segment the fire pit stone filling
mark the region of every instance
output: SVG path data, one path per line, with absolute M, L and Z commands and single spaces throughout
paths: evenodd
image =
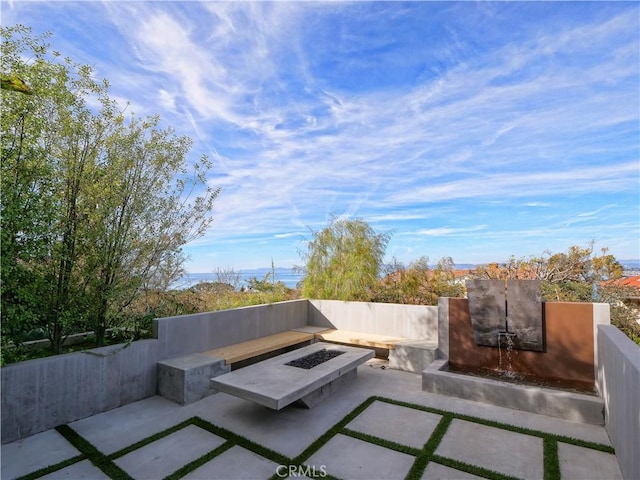
M 327 361 L 344 353 L 344 351 L 323 349 L 318 351 L 302 357 L 291 361 L 284 365 L 300 368 L 306 369 L 310 369 Z

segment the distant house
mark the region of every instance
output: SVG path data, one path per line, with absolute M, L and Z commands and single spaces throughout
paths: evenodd
M 602 286 L 610 286 L 621 287 L 622 291 L 622 302 L 629 308 L 635 311 L 636 320 L 639 325 L 640 323 L 640 275 L 634 275 L 604 282 L 602 282 Z
M 635 276 L 624 277 L 617 279 L 603 282 L 603 286 L 613 286 L 625 288 L 626 295 L 624 297 L 624 301 L 629 305 L 633 305 L 640 309 L 640 274 Z
M 632 276 L 624 277 L 608 282 L 609 283 L 622 286 L 630 287 L 634 288 L 640 292 L 640 275 L 635 275 L 637 276 Z
M 454 283 L 464 285 L 467 280 L 470 280 L 476 277 L 475 271 L 470 269 L 460 269 L 454 271 Z

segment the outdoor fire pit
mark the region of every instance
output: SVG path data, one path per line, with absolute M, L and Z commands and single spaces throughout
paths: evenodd
M 285 364 L 285 365 L 299 368 L 310 369 L 319 365 L 335 357 L 344 353 L 343 351 L 333 349 L 333 350 L 322 349 L 316 352 L 306 355 L 305 356 L 291 361 Z
M 336 345 L 319 342 L 240 369 L 211 379 L 210 386 L 220 391 L 249 400 L 275 410 L 279 410 L 292 403 L 297 402 L 308 408 L 312 408 L 342 385 L 356 378 L 358 366 L 374 357 L 374 351 L 367 349 Z

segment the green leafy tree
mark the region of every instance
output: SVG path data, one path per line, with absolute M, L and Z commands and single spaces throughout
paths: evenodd
M 633 340 L 640 344 L 640 327 L 637 322 L 637 309 L 627 301 L 634 296 L 634 292 L 614 281 L 623 276 L 623 267 L 606 248 L 601 249 L 600 255 L 594 254 L 593 246 L 594 242 L 590 242 L 586 247 L 572 246 L 565 252 L 554 253 L 546 252 L 540 256 L 527 259 L 517 259 L 513 257 L 503 265 L 495 263 L 477 268 L 475 274 L 480 278 L 505 279 L 538 279 L 542 281 L 542 295 L 544 301 L 595 302 L 610 303 L 611 323 L 620 329 Z
M 82 146 L 83 140 L 80 135 L 70 135 L 76 126 L 90 120 L 87 109 L 79 95 L 100 95 L 104 85 L 92 81 L 89 69 L 76 69 L 74 74 L 70 59 L 57 63 L 47 60 L 46 36 L 34 38 L 25 26 L 2 28 L 2 68 L 28 80 L 35 94 L 30 96 L 16 95 L 5 89 L 2 93 L 0 142 L 1 146 L 2 280 L 3 333 L 11 340 L 20 342 L 26 330 L 39 326 L 46 331 L 55 349 L 59 350 L 64 336 L 81 319 L 84 309 L 82 292 L 73 286 L 72 266 L 78 252 L 77 235 L 79 228 L 77 203 L 78 183 L 83 176 L 88 152 Z M 79 160 L 75 165 L 71 157 Z
M 212 220 L 209 213 L 219 191 L 207 186 L 205 177 L 210 165 L 205 156 L 192 164 L 186 159 L 192 140 L 159 127 L 159 118 L 125 118 L 108 95 L 108 82 L 95 82 L 91 68 L 73 63 L 70 59 L 61 60 L 56 52 L 49 54 L 45 37 L 33 37 L 27 27 L 2 28 L 2 70 L 12 72 L 28 81 L 35 95 L 13 95 L 11 91 L 2 92 L 2 291 L 3 333 L 20 342 L 20 332 L 35 326 L 43 327 L 51 339 L 54 350 L 59 351 L 66 334 L 80 327 L 95 330 L 99 345 L 103 343 L 106 330 L 126 317 L 128 307 L 145 288 L 170 281 L 181 273 L 182 245 L 202 235 Z
M 443 257 L 434 267 L 430 267 L 428 257 L 421 257 L 420 259 L 412 263 L 406 268 L 397 262 L 393 264 L 385 278 L 381 279 L 374 290 L 371 299 L 371 301 L 423 305 L 437 305 L 439 297 L 458 297 L 464 294 L 464 287 L 462 283 L 456 281 L 455 272 L 455 264 L 450 257 Z
M 552 253 L 548 251 L 539 256 L 533 256 L 527 259 L 517 259 L 513 256 L 504 264 L 493 263 L 478 267 L 474 273 L 478 278 L 499 279 L 537 279 L 542 281 L 543 298 L 548 301 L 594 301 L 594 296 L 600 281 L 618 279 L 623 273 L 622 267 L 613 255 L 607 254 L 607 248 L 601 249 L 601 255 L 594 255 L 593 248 L 593 241 L 586 246 L 572 246 L 565 252 Z
M 182 259 L 180 247 L 204 233 L 212 220 L 209 214 L 219 190 L 206 187 L 206 173 L 211 166 L 205 156 L 187 168 L 186 156 L 191 146 L 191 139 L 176 136 L 172 129 L 158 129 L 158 117 L 142 120 L 132 117 L 127 123 L 120 116 L 108 119 L 116 125 L 100 151 L 100 162 L 93 182 L 88 185 L 88 196 L 93 200 L 87 217 L 92 229 L 88 236 L 93 246 L 81 267 L 92 304 L 89 320 L 100 342 L 110 324 L 111 315 L 119 316 L 146 284 L 149 278 L 166 277 Z M 203 192 L 194 198 L 197 189 L 204 186 Z
M 332 218 L 329 225 L 320 231 L 313 233 L 313 238 L 308 244 L 308 250 L 303 256 L 306 261 L 306 274 L 303 281 L 302 295 L 309 298 L 349 300 L 368 300 L 379 278 L 384 254 L 390 237 L 389 233 L 376 233 L 365 221 L 357 219 L 352 220 Z
M 247 280 L 248 288 L 251 291 L 266 293 L 271 294 L 274 299 L 286 296 L 290 290 L 282 281 L 278 281 L 276 277 L 276 270 L 274 262 L 272 258 L 271 265 L 271 271 L 265 274 L 262 280 L 260 280 L 256 277 L 251 277 Z
M 0 88 L 17 92 L 22 93 L 28 95 L 32 95 L 33 93 L 27 84 L 20 78 L 15 75 L 11 74 L 2 74 L 0 77 Z

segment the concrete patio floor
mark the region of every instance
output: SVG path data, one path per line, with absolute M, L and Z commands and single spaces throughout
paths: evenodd
M 186 407 L 157 396 L 71 423 L 66 429 L 50 430 L 1 446 L 1 479 L 12 479 L 39 472 L 28 478 L 109 479 L 108 472 L 120 471 L 122 478 L 148 479 L 177 478 L 200 479 L 259 479 L 310 476 L 368 480 L 406 478 L 441 479 L 505 478 L 543 479 L 545 459 L 555 465 L 562 479 L 622 480 L 616 456 L 599 447 L 611 444 L 604 428 L 422 392 L 420 375 L 383 368 L 384 364 L 373 360 L 358 368 L 358 378 L 310 410 L 293 406 L 277 412 L 221 392 Z M 62 435 L 76 432 L 85 447 L 74 445 Z M 93 459 L 100 458 L 95 466 L 85 455 L 94 446 Z

